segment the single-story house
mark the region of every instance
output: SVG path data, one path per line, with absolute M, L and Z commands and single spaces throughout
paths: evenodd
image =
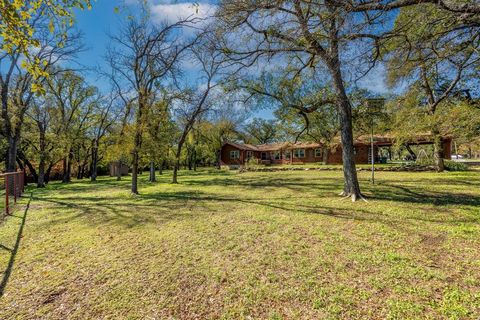
M 321 143 L 296 143 L 282 142 L 278 143 L 254 145 L 231 142 L 227 142 L 222 146 L 221 153 L 221 165 L 238 166 L 244 165 L 249 161 L 266 164 L 299 164 L 321 162 L 326 159 L 327 164 L 342 164 L 342 151 L 340 143 L 335 145 L 337 146 L 327 150 L 328 154 L 325 158 L 323 153 L 325 149 Z M 371 147 L 370 136 L 360 136 L 354 143 L 355 162 L 358 164 L 366 164 L 371 163 Z M 374 150 L 375 162 L 380 162 L 379 151 L 381 147 L 390 147 L 395 143 L 394 138 L 387 136 L 374 136 Z M 451 159 L 451 137 L 443 137 L 442 141 L 445 159 Z M 432 144 L 432 140 L 430 135 L 419 135 L 409 145 L 417 145 Z

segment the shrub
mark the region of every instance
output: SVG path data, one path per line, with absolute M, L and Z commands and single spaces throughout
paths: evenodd
M 444 162 L 445 168 L 446 170 L 451 171 L 467 171 L 468 169 L 468 165 L 465 164 L 465 163 L 448 160 L 445 160 Z
M 254 170 L 264 166 L 262 166 L 260 165 L 257 159 L 253 158 L 249 158 L 245 164 L 245 169 L 250 170 Z

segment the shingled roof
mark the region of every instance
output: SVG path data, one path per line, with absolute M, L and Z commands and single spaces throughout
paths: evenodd
M 240 150 L 257 151 L 261 152 L 274 151 L 282 149 L 291 148 L 312 148 L 321 147 L 321 144 L 315 143 L 303 143 L 299 142 L 295 143 L 286 142 L 282 142 L 267 144 L 260 144 L 256 145 L 250 144 L 243 144 L 231 142 L 224 143 L 231 145 Z
M 305 142 L 290 143 L 292 142 L 281 142 L 266 144 L 260 144 L 256 145 L 252 144 L 244 144 L 231 142 L 227 142 L 224 144 L 229 144 L 240 150 L 244 150 L 262 152 L 276 151 L 282 149 L 309 148 L 319 148 L 323 145 L 319 143 Z M 389 134 L 373 136 L 374 144 L 379 146 L 386 145 L 392 145 L 395 141 L 395 137 Z M 408 143 L 415 144 L 431 143 L 434 139 L 430 133 L 419 133 Z M 363 135 L 357 137 L 354 142 L 355 146 L 370 144 L 371 135 Z M 336 145 L 340 145 L 340 137 L 336 137 L 333 141 Z M 443 139 L 451 138 L 451 136 L 444 136 Z

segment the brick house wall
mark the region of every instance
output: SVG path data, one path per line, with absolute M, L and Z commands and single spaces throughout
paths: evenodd
M 221 154 L 221 162 L 226 165 L 240 165 L 244 164 L 244 150 L 241 150 L 231 145 L 227 144 L 226 144 L 222 147 Z M 230 154 L 231 151 L 238 151 L 239 153 L 239 159 L 231 159 Z
M 290 149 L 290 148 L 274 150 L 266 150 L 262 151 L 252 150 L 245 150 L 227 143 L 222 147 L 221 154 L 221 162 L 226 165 L 235 165 L 237 166 L 244 165 L 250 156 L 257 159 L 258 163 L 269 164 L 294 164 L 317 163 L 323 161 L 322 150 L 321 150 L 316 158 L 314 149 L 322 149 L 318 147 L 303 147 Z M 355 163 L 360 164 L 369 164 L 369 153 L 370 144 L 365 143 L 355 143 Z M 337 147 L 329 151 L 327 162 L 327 164 L 342 164 L 342 150 L 341 146 L 337 146 Z M 442 140 L 444 156 L 445 159 L 451 159 L 451 150 L 452 138 L 444 138 Z M 294 149 L 305 149 L 305 157 L 302 158 L 294 157 Z M 239 151 L 239 159 L 231 159 L 230 154 L 231 151 Z M 374 149 L 374 154 L 376 159 L 378 158 L 379 146 L 375 144 Z M 281 159 L 275 159 L 275 153 L 280 151 Z M 386 144 L 382 144 L 380 145 L 387 146 Z M 291 157 L 287 157 L 288 153 Z
M 224 165 L 244 165 L 247 161 L 247 152 L 254 158 L 258 159 L 258 163 L 271 164 L 301 164 L 322 162 L 323 158 L 321 150 L 318 157 L 315 156 L 315 148 L 297 148 L 305 150 L 305 157 L 301 158 L 294 157 L 294 149 L 280 149 L 281 159 L 274 159 L 275 151 L 252 151 L 242 150 L 226 143 L 221 151 L 221 160 Z M 368 163 L 369 150 L 369 146 L 365 146 L 356 146 L 355 163 Z M 327 164 L 342 164 L 342 151 L 341 146 L 329 151 Z M 239 159 L 231 159 L 230 154 L 231 151 L 239 151 Z M 290 153 L 290 159 L 287 160 L 286 153 Z M 375 152 L 378 152 L 378 148 L 375 148 Z M 262 161 L 262 153 L 265 159 Z

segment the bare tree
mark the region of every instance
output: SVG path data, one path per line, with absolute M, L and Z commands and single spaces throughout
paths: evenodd
M 118 113 L 113 112 L 116 106 L 116 97 L 113 93 L 108 96 L 104 97 L 100 99 L 99 103 L 95 104 L 94 117 L 94 123 L 92 132 L 91 147 L 91 153 L 90 176 L 91 181 L 96 181 L 98 168 L 99 154 L 100 143 L 103 137 L 107 134 L 109 129 L 114 123 L 118 117 Z
M 219 87 L 222 83 L 221 79 L 228 67 L 221 52 L 217 51 L 213 43 L 214 39 L 210 37 L 210 33 L 204 33 L 198 37 L 198 43 L 190 49 L 192 59 L 198 63 L 200 67 L 201 81 L 204 82 L 197 86 L 191 86 L 183 90 L 183 94 L 178 104 L 177 113 L 181 131 L 175 154 L 175 162 L 173 172 L 172 183 L 178 183 L 177 177 L 180 164 L 180 159 L 183 147 L 188 136 L 199 117 L 209 111 L 214 104 L 210 99 L 214 90 Z
M 48 155 L 54 148 L 54 144 L 47 137 L 47 131 L 51 122 L 51 111 L 48 105 L 48 101 L 42 98 L 38 98 L 33 101 L 31 110 L 27 114 L 37 127 L 38 133 L 38 143 L 25 139 L 28 143 L 38 155 L 39 160 L 38 164 L 37 183 L 37 187 L 41 188 L 45 187 L 45 173 Z M 34 171 L 31 168 L 30 171 Z
M 120 30 L 117 35 L 111 37 L 112 45 L 106 56 L 111 68 L 110 79 L 117 89 L 126 109 L 126 117 L 133 112 L 135 125 L 134 134 L 134 144 L 132 152 L 132 183 L 131 190 L 132 194 L 138 194 L 138 179 L 139 159 L 145 124 L 146 109 L 156 101 L 155 93 L 165 86 L 167 82 L 175 78 L 179 71 L 178 64 L 183 54 L 190 44 L 181 39 L 182 27 L 194 22 L 194 19 L 187 18 L 171 24 L 163 24 L 158 27 L 151 23 L 148 14 L 148 9 L 143 7 L 139 16 L 132 16 Z
M 397 9 L 410 6 L 414 6 L 424 4 L 429 4 L 434 5 L 441 9 L 455 13 L 473 15 L 480 13 L 480 3 L 477 1 L 442 0 L 373 0 L 369 1 L 351 0 L 345 1 L 333 1 L 337 6 L 341 6 L 350 10 L 358 12 L 373 11 L 379 11 L 377 10 L 385 11 Z
M 247 135 L 246 139 L 252 140 L 253 137 L 253 142 L 259 144 L 264 144 L 271 143 L 276 141 L 279 135 L 278 128 L 278 124 L 276 120 L 267 120 L 259 118 L 253 118 L 250 122 L 246 124 L 244 130 Z

